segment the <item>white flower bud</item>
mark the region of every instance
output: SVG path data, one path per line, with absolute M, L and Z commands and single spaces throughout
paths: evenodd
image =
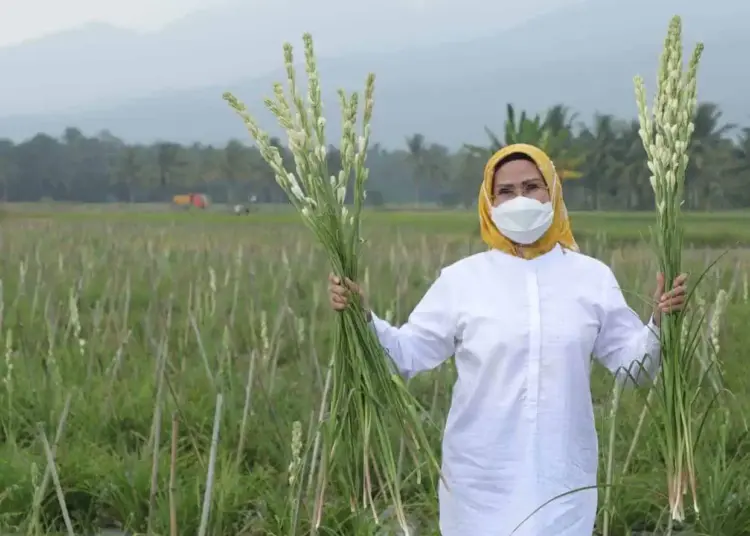
M 305 198 L 305 196 L 299 185 L 295 183 L 290 185 L 290 191 L 293 196 L 298 200 L 303 201 Z
M 291 193 L 296 199 L 300 200 L 305 197 L 305 193 L 296 181 L 289 184 L 289 189 Z
M 676 183 L 676 177 L 674 171 L 671 169 L 667 171 L 666 175 L 666 179 L 668 186 L 672 189 L 675 187 Z

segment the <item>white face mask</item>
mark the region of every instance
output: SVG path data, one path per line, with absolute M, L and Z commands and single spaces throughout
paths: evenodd
M 553 206 L 551 202 L 542 203 L 537 200 L 522 196 L 519 196 L 511 200 L 506 201 L 491 209 L 491 219 L 500 232 L 515 243 L 526 245 L 532 244 L 541 238 L 551 226 L 554 216 Z
M 509 239 L 518 244 L 527 245 L 534 243 L 542 237 L 551 226 L 554 218 L 554 209 L 551 202 L 543 203 L 537 200 L 522 196 L 518 196 L 511 200 L 506 201 L 493 208 L 485 189 L 485 195 L 491 207 L 491 218 L 498 230 Z M 552 192 L 553 198 L 557 185 L 557 177 L 555 177 Z

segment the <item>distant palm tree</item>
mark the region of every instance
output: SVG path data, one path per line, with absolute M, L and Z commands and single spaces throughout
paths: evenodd
M 588 195 L 587 204 L 592 209 L 597 210 L 601 209 L 602 188 L 611 183 L 611 173 L 605 173 L 617 167 L 616 150 L 617 135 L 614 124 L 614 119 L 613 115 L 595 114 L 593 127 L 584 129 L 581 135 L 581 139 L 589 149 L 589 157 L 586 162 L 583 183 Z
M 179 152 L 181 148 L 181 146 L 175 143 L 168 142 L 166 143 L 159 143 L 157 147 L 157 163 L 159 170 L 159 182 L 161 187 L 166 187 L 170 180 L 170 176 L 173 169 L 177 164 Z
M 425 181 L 428 170 L 427 154 L 425 138 L 422 134 L 417 133 L 406 139 L 406 142 L 409 153 L 408 157 L 412 164 L 413 168 L 413 179 L 415 187 L 417 205 L 419 205 L 421 200 L 420 198 L 421 184 Z
M 685 193 L 687 203 L 690 208 L 697 208 L 704 205 L 716 191 L 718 183 L 718 177 L 722 171 L 721 167 L 725 160 L 717 158 L 718 149 L 723 143 L 722 138 L 737 127 L 733 123 L 721 124 L 722 113 L 717 104 L 708 102 L 698 104 L 694 118 L 694 129 L 690 145 L 690 159 L 686 176 Z
M 508 145 L 519 143 L 531 144 L 538 147 L 548 154 L 555 163 L 561 178 L 568 179 L 581 178 L 580 168 L 585 158 L 585 154 L 576 146 L 572 131 L 572 125 L 575 115 L 569 113 L 568 108 L 562 105 L 555 105 L 547 111 L 544 117 L 538 114 L 531 119 L 523 110 L 517 121 L 515 110 L 512 104 L 507 104 L 506 108 L 507 116 L 504 128 L 504 141 L 485 125 L 485 131 L 490 141 L 489 146 L 465 145 L 466 149 L 475 155 L 487 158 L 495 152 Z
M 740 173 L 750 172 L 750 127 L 746 127 L 742 129 L 742 135 L 737 144 L 733 152 L 735 157 L 738 161 L 736 165 L 731 168 L 731 172 Z

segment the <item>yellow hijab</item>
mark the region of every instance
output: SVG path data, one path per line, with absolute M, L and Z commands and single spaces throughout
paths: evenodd
M 537 257 L 550 251 L 558 244 L 567 249 L 578 251 L 578 247 L 573 236 L 566 207 L 563 198 L 561 181 L 550 158 L 539 148 L 525 144 L 514 144 L 505 147 L 492 155 L 485 167 L 483 182 L 479 194 L 478 207 L 482 240 L 491 248 L 499 250 L 514 256 L 529 259 Z M 521 153 L 530 157 L 540 170 L 550 192 L 554 213 L 553 222 L 545 234 L 537 241 L 529 245 L 515 244 L 501 233 L 492 221 L 490 199 L 492 195 L 495 168 L 501 160 L 514 153 Z

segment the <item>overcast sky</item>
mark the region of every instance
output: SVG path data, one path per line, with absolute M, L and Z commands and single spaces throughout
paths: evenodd
M 227 3 L 232 0 L 0 0 L 0 47 L 11 45 L 60 31 L 76 27 L 93 21 L 110 23 L 118 26 L 140 30 L 154 30 L 195 10 Z

